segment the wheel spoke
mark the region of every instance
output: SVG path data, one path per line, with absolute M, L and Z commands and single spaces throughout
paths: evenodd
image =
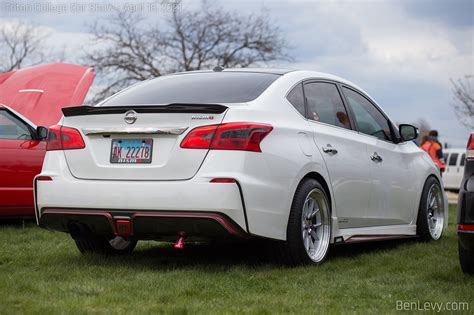
M 433 208 L 434 205 L 436 201 L 436 197 L 434 196 L 432 196 L 429 204 L 429 209 Z
M 309 249 L 314 251 L 315 250 L 315 246 L 313 241 L 312 241 L 310 237 L 308 237 L 309 245 Z
M 304 238 L 304 245 L 306 250 L 309 250 L 310 248 L 310 239 L 308 235 Z
M 310 218 L 313 218 L 319 211 L 320 213 L 320 210 L 318 206 L 316 209 L 314 209 L 310 216 Z
M 322 224 L 323 223 L 319 222 L 311 225 L 311 229 L 315 230 L 316 229 L 322 225 Z
M 310 214 L 312 210 L 312 206 L 311 205 L 312 199 L 307 199 L 304 205 L 303 210 L 303 217 L 305 220 L 309 220 Z
M 315 241 L 318 240 L 319 240 L 319 238 L 315 230 L 311 230 L 311 233 L 310 233 L 312 237 Z

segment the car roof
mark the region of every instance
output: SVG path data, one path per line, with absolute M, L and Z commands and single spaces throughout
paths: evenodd
M 283 75 L 290 72 L 295 71 L 295 70 L 284 69 L 278 68 L 227 68 L 217 67 L 213 69 L 201 70 L 187 71 L 174 73 L 169 75 L 189 74 L 202 73 L 227 72 L 233 72 L 254 73 L 265 73 L 270 74 Z
M 267 68 L 263 67 L 259 68 L 228 68 L 216 67 L 215 69 L 199 70 L 179 72 L 170 74 L 168 75 L 177 75 L 203 73 L 235 72 L 246 73 L 263 73 L 279 75 L 283 76 L 290 73 L 297 75 L 302 75 L 308 78 L 308 79 L 313 78 L 323 79 L 337 81 L 341 83 L 349 85 L 354 87 L 368 95 L 368 93 L 358 86 L 352 82 L 348 80 L 338 76 L 322 72 L 307 70 L 288 69 L 280 68 Z

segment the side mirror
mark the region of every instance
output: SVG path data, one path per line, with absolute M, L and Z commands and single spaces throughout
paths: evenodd
M 399 132 L 401 137 L 403 141 L 409 141 L 413 140 L 417 138 L 419 133 L 417 128 L 415 126 L 407 124 L 400 124 L 399 127 Z
M 38 140 L 45 140 L 47 138 L 48 134 L 48 128 L 42 126 L 38 126 L 36 130 L 36 135 Z

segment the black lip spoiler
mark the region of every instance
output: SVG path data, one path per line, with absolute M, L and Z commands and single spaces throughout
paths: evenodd
M 99 107 L 91 106 L 78 106 L 61 108 L 65 117 L 91 115 L 114 114 L 118 114 L 125 113 L 130 110 L 133 110 L 138 113 L 193 113 L 216 114 L 222 114 L 228 107 L 216 104 L 172 104 L 168 105 L 152 105 L 108 106 Z

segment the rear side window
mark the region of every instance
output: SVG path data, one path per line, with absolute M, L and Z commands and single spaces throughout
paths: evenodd
M 293 88 L 290 92 L 287 97 L 288 100 L 293 106 L 301 115 L 306 116 L 305 111 L 305 107 L 303 89 L 303 84 L 299 84 Z
M 308 110 L 307 117 L 312 120 L 325 123 L 344 128 L 351 129 L 349 117 L 342 101 L 342 99 L 335 84 L 320 82 L 312 82 L 304 85 L 304 94 L 306 98 Z
M 460 166 L 464 166 L 465 165 L 466 155 L 467 154 L 463 154 L 461 157 L 461 159 Z
M 277 79 L 281 75 L 266 73 L 238 72 L 213 72 L 180 74 L 164 76 L 138 84 L 115 95 L 101 104 L 101 106 L 149 105 L 164 105 L 180 103 L 187 104 L 237 103 L 248 102 L 255 99 Z
M 451 166 L 455 166 L 456 165 L 459 154 L 457 153 L 452 153 L 449 159 L 449 164 L 447 165 Z

